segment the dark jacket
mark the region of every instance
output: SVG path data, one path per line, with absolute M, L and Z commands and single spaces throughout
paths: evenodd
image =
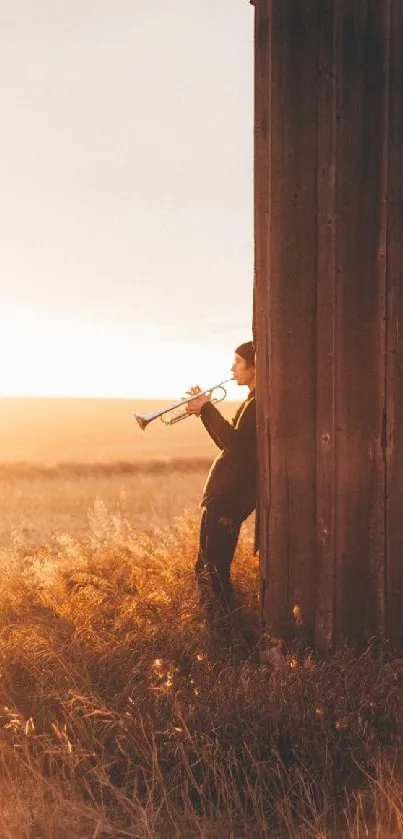
M 201 507 L 213 505 L 223 514 L 227 514 L 241 523 L 256 507 L 256 463 L 257 459 L 255 390 L 252 390 L 237 411 L 231 422 L 228 422 L 211 402 L 205 403 L 201 410 L 200 416 L 207 431 L 221 451 L 214 461 L 211 468 L 204 487 Z

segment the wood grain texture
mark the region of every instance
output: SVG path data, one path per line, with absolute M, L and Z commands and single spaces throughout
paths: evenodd
M 401 480 L 403 407 L 401 322 L 403 301 L 402 199 L 403 99 L 403 12 L 396 0 L 261 0 L 255 3 L 255 239 L 254 325 L 258 359 L 258 411 L 261 565 L 266 590 L 262 613 L 273 632 L 288 638 L 299 633 L 324 651 L 354 640 L 364 641 L 373 634 L 395 636 L 403 589 L 401 554 L 403 540 Z M 300 606 L 298 633 L 292 612 L 296 603 Z
M 263 59 L 255 64 L 255 126 L 256 148 L 254 165 L 255 177 L 255 266 L 254 293 L 253 332 L 256 347 L 257 377 L 256 387 L 257 397 L 257 429 L 259 456 L 258 461 L 258 502 L 256 514 L 256 523 L 260 568 L 262 616 L 264 620 L 267 613 L 266 598 L 269 557 L 268 534 L 270 530 L 271 493 L 270 432 L 268 421 L 269 411 L 269 395 L 271 391 L 270 334 L 267 323 L 269 313 L 268 260 L 270 249 L 269 202 L 270 188 L 270 104 L 266 99 L 271 90 L 271 47 L 270 38 L 271 2 L 256 8 L 255 19 L 255 39 L 256 53 Z
M 387 468 L 387 511 L 386 570 L 387 630 L 388 636 L 397 643 L 403 644 L 403 624 L 402 617 L 403 595 L 403 522 L 402 505 L 403 423 L 403 177 L 403 7 L 399 0 L 394 0 L 391 4 L 390 87 L 388 137 L 388 181 L 389 185 L 387 225 L 387 368 L 386 372 L 387 444 L 386 450 Z
M 317 292 L 317 415 L 316 438 L 317 452 L 316 515 L 317 559 L 315 633 L 316 646 L 321 650 L 326 651 L 332 648 L 334 631 L 335 571 L 335 434 L 336 275 L 335 271 L 336 241 L 336 69 L 336 28 L 335 11 L 332 0 L 324 0 L 319 14 L 318 95 L 318 165 L 317 214 L 318 237 Z
M 384 410 L 385 339 L 384 335 L 385 281 L 382 260 L 384 245 L 384 193 L 383 142 L 385 95 L 385 34 L 383 28 L 383 14 L 385 3 L 378 0 L 358 0 L 353 5 L 347 0 L 339 0 L 337 43 L 337 182 L 336 193 L 337 231 L 336 264 L 338 288 L 337 303 L 336 423 L 337 427 L 337 567 L 335 640 L 338 645 L 353 638 L 368 637 L 382 629 L 383 617 L 379 613 L 380 587 L 384 552 L 384 506 L 385 480 L 382 441 Z

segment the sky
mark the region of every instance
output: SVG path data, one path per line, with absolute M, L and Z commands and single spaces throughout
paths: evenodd
M 36 396 L 179 397 L 191 383 L 207 387 L 228 377 L 236 345 L 251 338 L 253 279 L 253 7 L 245 0 L 34 0 L 17 0 L 0 4 L 0 101 L 2 117 L 0 148 L 0 395 Z

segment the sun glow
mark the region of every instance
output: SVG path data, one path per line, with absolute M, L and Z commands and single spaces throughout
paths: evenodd
M 181 398 L 190 385 L 199 384 L 205 389 L 231 376 L 232 349 L 216 351 L 199 343 L 187 343 L 158 336 L 152 328 L 145 325 L 119 329 L 114 323 L 109 330 L 99 325 L 58 319 L 39 320 L 20 312 L 2 313 L 0 324 L 0 349 L 2 361 L 0 376 L 0 396 L 103 397 Z M 228 390 L 229 399 L 241 399 L 236 385 L 231 383 Z

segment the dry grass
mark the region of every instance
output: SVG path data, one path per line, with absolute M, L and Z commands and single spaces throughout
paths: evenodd
M 62 467 L 57 467 L 47 473 L 36 467 L 25 468 L 21 477 L 18 469 L 7 465 L 4 469 L 0 486 L 0 547 L 10 546 L 14 541 L 21 542 L 25 550 L 32 550 L 50 542 L 55 533 L 66 531 L 75 537 L 83 537 L 88 530 L 90 513 L 98 499 L 102 499 L 111 513 L 129 519 L 134 530 L 150 532 L 156 522 L 167 528 L 174 517 L 188 511 L 196 512 L 207 469 L 207 462 L 203 469 L 199 466 L 192 471 L 185 465 L 168 466 L 159 471 L 153 465 L 148 471 L 145 465 L 138 472 L 122 471 L 119 467 L 108 471 L 99 471 L 96 467 L 83 470 L 81 464 L 68 470 Z
M 193 839 L 267 839 L 281 836 L 290 839 L 364 839 L 403 839 L 402 762 L 403 728 L 403 658 L 373 644 L 359 659 L 347 650 L 324 662 L 306 654 L 290 655 L 288 667 L 278 672 L 258 662 L 257 563 L 251 556 L 253 519 L 246 524 L 233 568 L 239 603 L 229 622 L 209 622 L 196 600 L 192 565 L 197 547 L 198 501 L 206 470 L 179 463 L 131 471 L 114 466 L 58 467 L 50 471 L 8 466 L 3 470 L 0 596 L 0 839 Z M 79 458 L 69 440 L 70 457 L 77 465 Z
M 130 518 L 133 527 L 147 530 L 149 523 L 155 520 L 167 526 L 174 516 L 190 509 L 195 510 L 206 473 L 216 448 L 195 417 L 167 429 L 158 419 L 143 434 L 131 416 L 133 408 L 144 414 L 165 404 L 160 402 L 120 400 L 28 399 L 0 399 L 0 546 L 10 545 L 13 540 L 22 541 L 27 550 L 48 542 L 53 533 L 66 530 L 76 536 L 82 535 L 88 526 L 87 512 L 98 498 L 102 498 L 110 511 Z M 235 409 L 232 403 L 223 403 L 221 412 L 230 417 Z

